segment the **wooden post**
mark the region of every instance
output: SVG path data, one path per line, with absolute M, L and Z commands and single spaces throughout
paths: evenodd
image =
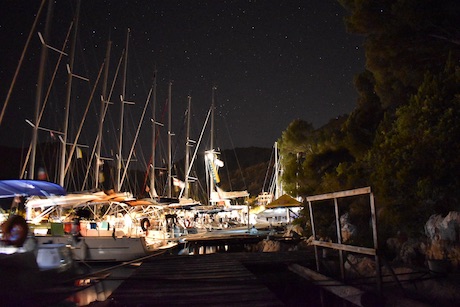
M 379 255 L 378 237 L 377 228 L 377 220 L 375 207 L 374 200 L 374 196 L 372 192 L 370 194 L 370 205 L 372 222 L 373 238 L 374 244 L 374 248 L 376 252 L 375 254 L 376 276 L 377 289 L 379 294 L 381 294 L 382 288 L 382 284 L 381 271 Z
M 309 208 L 310 214 L 310 218 L 312 231 L 312 235 L 315 241 L 317 239 L 316 237 L 316 233 L 314 221 L 312 205 L 311 201 L 308 201 Z M 318 273 L 320 270 L 320 263 L 318 253 L 318 249 L 317 245 L 314 245 L 315 257 L 316 262 L 316 266 Z
M 338 244 L 342 244 L 342 239 L 341 228 L 339 212 L 338 207 L 338 203 L 337 198 L 334 198 L 334 204 L 336 223 L 336 227 Z M 339 249 L 339 256 L 340 266 L 341 276 L 342 280 L 345 280 L 345 271 L 344 267 L 343 250 Z

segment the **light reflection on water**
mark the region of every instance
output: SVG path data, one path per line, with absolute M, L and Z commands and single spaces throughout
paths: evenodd
M 86 306 L 93 302 L 102 302 L 106 300 L 121 283 L 131 275 L 140 264 L 141 263 L 136 263 L 132 264 L 121 265 L 113 264 L 89 264 L 89 266 L 84 264 L 78 264 L 87 275 L 82 279 L 76 281 L 76 285 L 80 286 L 82 290 L 74 292 L 65 299 L 65 303 L 72 303 L 76 306 Z

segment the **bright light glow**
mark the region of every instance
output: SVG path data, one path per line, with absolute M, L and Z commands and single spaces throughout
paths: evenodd
M 206 154 L 206 158 L 211 161 L 214 159 L 214 154 L 211 152 L 207 152 Z

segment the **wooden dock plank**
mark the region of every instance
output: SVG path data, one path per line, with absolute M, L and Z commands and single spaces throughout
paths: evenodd
M 246 268 L 244 264 L 279 262 L 294 263 L 311 260 L 311 252 L 300 253 L 229 253 L 187 256 L 170 256 L 157 259 L 151 259 L 143 263 L 130 278 L 121 284 L 109 298 L 116 304 L 127 305 L 177 306 L 182 305 L 217 306 L 284 306 L 283 302 Z

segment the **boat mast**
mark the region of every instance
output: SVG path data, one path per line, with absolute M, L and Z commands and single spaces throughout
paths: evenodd
M 215 91 L 218 87 L 214 86 L 212 88 L 212 92 L 211 113 L 211 117 L 210 146 L 210 154 L 214 155 L 215 154 L 214 147 L 214 123 L 215 103 Z M 212 193 L 214 192 L 215 186 L 213 178 L 213 177 L 210 173 L 209 180 L 209 198 L 211 201 Z
M 73 70 L 74 64 L 77 35 L 78 30 L 79 16 L 81 1 L 79 0 L 77 2 L 76 14 L 75 19 L 75 26 L 71 45 L 70 56 L 68 67 L 67 95 L 66 100 L 65 114 L 62 145 L 61 149 L 60 170 L 60 185 L 64 187 L 65 176 L 66 154 L 66 150 L 68 134 L 68 129 L 70 110 L 70 104 L 72 88 Z
M 144 106 L 136 132 L 131 147 L 130 151 L 128 155 L 121 180 L 121 185 L 123 184 L 124 180 L 126 177 L 130 162 L 134 153 L 135 146 L 137 142 L 142 124 L 144 119 L 145 113 L 149 105 L 150 99 L 152 95 L 153 90 L 153 86 L 149 91 Z
M 48 51 L 47 52 L 48 47 L 43 44 L 42 46 L 38 78 L 37 85 L 36 93 L 35 114 L 35 124 L 33 127 L 33 131 L 31 145 L 31 155 L 29 167 L 29 179 L 34 179 L 35 175 L 35 163 L 36 151 L 38 136 L 38 125 L 40 115 L 40 111 L 42 102 L 42 93 L 43 87 L 44 73 Z M 45 29 L 45 40 L 49 39 L 50 26 L 53 13 L 54 1 L 49 1 Z
M 172 81 L 169 82 L 168 93 L 168 166 L 167 189 L 167 197 L 170 198 L 172 197 L 172 160 L 172 150 L 171 145 L 172 131 L 171 122 L 172 98 Z
M 191 110 L 191 97 L 189 94 L 188 97 L 187 118 L 186 145 L 185 166 L 184 170 L 185 172 L 185 176 L 184 180 L 185 180 L 184 194 L 184 198 L 188 198 L 189 196 L 188 178 L 189 173 L 190 161 L 190 148 L 191 144 L 190 135 L 190 130 Z
M 127 68 L 128 56 L 129 38 L 130 30 L 129 27 L 127 31 L 126 44 L 126 49 L 124 62 L 123 83 L 121 99 L 120 125 L 119 142 L 118 148 L 117 167 L 117 191 L 121 191 L 121 170 L 123 161 L 122 157 L 123 137 L 124 115 L 124 104 L 128 101 L 125 101 L 126 97 L 126 84 Z
M 193 155 L 191 159 L 191 164 L 192 166 L 196 158 L 198 151 L 200 145 L 207 126 L 207 124 L 209 120 L 211 112 L 211 109 L 209 109 L 206 116 L 205 122 L 202 128 L 199 138 L 195 147 L 195 149 Z M 186 171 L 187 171 L 186 176 L 186 178 L 189 178 L 191 169 L 191 165 Z M 183 189 L 182 187 L 180 194 L 179 193 L 179 198 L 181 198 L 183 194 L 185 186 Z M 206 174 L 207 174 L 206 178 L 207 178 L 211 177 L 207 175 L 209 175 L 208 167 L 206 167 Z M 195 143 L 194 140 L 193 143 Z
M 275 166 L 274 164 L 275 172 L 275 184 L 274 199 L 278 199 L 281 195 L 281 187 L 279 175 L 280 169 L 278 153 L 278 146 L 276 141 L 274 145 L 275 155 Z
M 6 109 L 9 103 L 13 89 L 16 83 L 17 78 L 25 56 L 27 50 L 34 32 L 43 8 L 45 4 L 46 0 L 42 0 L 42 1 L 39 8 L 37 13 L 36 13 L 34 22 L 28 36 L 26 43 L 24 47 L 18 64 L 10 86 L 4 103 L 2 109 L 0 113 L 0 126 L 2 122 L 5 114 Z
M 156 155 L 155 157 L 156 147 L 156 115 L 157 93 L 156 89 L 157 85 L 157 71 L 155 68 L 154 75 L 153 94 L 152 117 L 152 141 L 151 139 L 152 147 L 152 152 L 151 157 L 152 155 L 151 161 L 152 161 L 151 165 L 150 178 L 150 195 L 152 198 L 158 196 L 156 192 L 155 183 L 155 163 Z
M 218 87 L 214 86 L 212 88 L 212 96 L 211 115 L 211 125 L 210 144 L 210 149 L 213 150 L 214 150 L 214 124 L 215 98 L 215 91 L 217 88 Z
M 105 112 L 106 104 L 108 103 L 107 88 L 108 77 L 111 48 L 112 41 L 108 41 L 107 46 L 105 61 L 104 81 L 102 90 L 101 103 L 100 114 L 98 135 L 96 147 L 95 163 L 94 168 L 94 188 L 97 189 L 99 185 L 99 177 L 101 156 L 101 145 L 102 141 L 103 127 Z

